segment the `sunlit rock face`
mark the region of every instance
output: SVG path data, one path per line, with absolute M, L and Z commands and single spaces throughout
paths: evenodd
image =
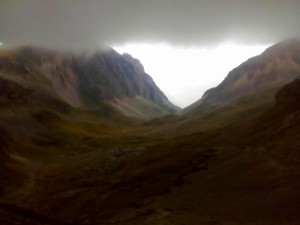
M 276 87 L 280 87 L 285 84 L 290 82 L 295 79 L 300 77 L 300 40 L 288 40 L 277 44 L 269 48 L 264 52 L 261 55 L 251 58 L 230 72 L 226 78 L 216 87 L 207 91 L 201 99 L 184 110 L 185 112 L 196 111 L 211 106 L 224 106 L 230 104 L 244 96 L 255 94 L 265 90 L 274 88 L 274 95 Z

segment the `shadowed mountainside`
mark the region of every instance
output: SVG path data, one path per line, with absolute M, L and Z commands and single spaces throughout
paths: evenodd
M 47 221 L 55 218 L 55 224 L 123 224 L 127 225 L 150 224 L 217 224 L 227 225 L 244 223 L 252 225 L 261 224 L 283 225 L 300 224 L 300 219 L 298 213 L 300 208 L 299 181 L 299 131 L 299 108 L 285 103 L 293 100 L 296 96 L 288 94 L 299 88 L 298 83 L 296 88 L 294 83 L 285 87 L 277 95 L 277 105 L 249 121 L 243 118 L 220 129 L 212 129 L 175 138 L 158 139 L 154 136 L 142 137 L 140 133 L 133 130 L 120 136 L 120 138 L 114 137 L 114 143 L 106 144 L 99 140 L 97 147 L 88 140 L 77 141 L 81 146 L 69 150 L 59 144 L 52 144 L 52 152 L 37 153 L 42 150 L 35 149 L 36 153 L 32 155 L 33 147 L 30 148 L 31 154 L 20 151 L 15 143 L 20 168 L 27 168 L 26 177 L 21 179 L 13 178 L 21 182 L 17 187 L 7 183 L 7 189 L 1 197 L 3 211 L 12 216 L 15 209 L 16 217 L 20 217 L 19 211 L 32 212 L 36 217 L 34 221 Z M 8 205 L 14 205 L 18 208 L 12 209 Z M 287 109 L 282 112 L 281 107 Z M 276 116 L 272 114 L 277 111 Z M 27 161 L 21 158 L 26 157 Z

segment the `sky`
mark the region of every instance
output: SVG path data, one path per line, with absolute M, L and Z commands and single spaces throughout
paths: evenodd
M 243 61 L 246 53 L 250 56 L 261 52 L 261 46 L 265 47 L 282 40 L 300 36 L 300 0 L 177 0 L 39 0 L 0 0 L 0 42 L 5 46 L 9 46 L 29 44 L 54 48 L 83 50 L 99 48 L 104 45 L 119 47 L 119 51 L 126 50 L 135 57 L 141 57 L 141 61 L 150 75 L 154 77 L 158 86 L 162 86 L 168 97 L 180 105 L 188 104 L 190 97 L 196 95 L 200 97 L 203 90 L 211 84 L 216 85 L 215 76 L 221 72 L 216 67 L 223 67 L 222 62 L 230 56 L 237 57 L 241 60 L 226 61 L 220 82 L 227 74 L 229 65 L 234 67 Z M 220 62 L 215 59 L 216 64 L 209 67 L 215 70 L 210 73 L 196 70 L 197 67 L 206 67 L 212 63 L 203 60 L 210 57 L 221 58 Z M 176 80 L 183 84 L 182 89 L 176 88 L 177 97 L 165 85 L 167 79 L 170 85 Z M 199 82 L 199 88 L 185 82 L 190 79 L 187 73 L 192 73 L 199 78 L 192 83 Z M 157 58 L 161 59 L 164 54 L 165 63 L 172 66 L 168 70 L 157 63 Z M 191 93 L 188 97 L 185 93 L 189 85 Z M 174 75 L 175 70 L 182 72 L 180 77 Z M 180 68 L 179 65 L 186 65 L 189 69 Z M 136 53 L 139 51 L 145 51 L 143 55 Z M 168 58 L 172 58 L 169 62 L 165 62 Z M 141 50 L 136 50 L 138 45 Z M 208 56 L 202 56 L 205 52 Z M 187 98 L 186 102 L 181 98 Z M 147 63 L 152 60 L 153 64 Z M 194 57 L 199 57 L 197 61 Z M 240 49 L 236 50 L 237 45 Z
M 147 74 L 150 74 L 156 83 L 163 91 L 171 102 L 182 108 L 187 106 L 200 99 L 204 92 L 209 89 L 218 85 L 232 69 L 248 59 L 263 52 L 269 45 L 245 45 L 229 43 L 222 43 L 214 47 L 175 47 L 165 44 L 129 44 L 118 46 L 113 46 L 120 54 L 129 53 L 141 61 Z

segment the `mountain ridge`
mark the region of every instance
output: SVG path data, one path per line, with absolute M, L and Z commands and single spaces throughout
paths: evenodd
M 113 55 L 83 55 L 76 61 L 71 57 L 60 57 L 54 52 L 53 59 L 25 56 L 28 63 L 11 58 L 7 61 L 0 57 L 0 80 L 0 223 L 9 225 L 22 224 L 77 224 L 147 225 L 154 224 L 190 225 L 209 224 L 286 225 L 299 224 L 300 195 L 299 190 L 300 104 L 299 79 L 280 88 L 276 86 L 258 92 L 249 96 L 245 95 L 228 105 L 220 107 L 210 107 L 206 110 L 182 116 L 172 115 L 151 119 L 145 119 L 148 113 L 162 115 L 160 106 L 149 100 L 156 97 L 151 90 L 139 90 L 140 86 L 127 84 L 127 79 L 121 80 L 126 88 L 117 90 L 118 83 L 105 79 L 114 75 L 116 80 L 126 75 L 135 80 L 142 69 L 138 61 L 127 64 L 132 58 L 121 59 Z M 75 99 L 71 92 L 80 93 L 81 106 L 67 104 Z M 115 93 L 97 86 L 103 81 L 109 86 L 117 89 Z M 143 119 L 123 115 L 135 115 L 140 112 Z M 76 65 L 76 73 L 72 73 L 72 65 Z M 142 97 L 134 93 L 145 93 Z M 126 96 L 121 99 L 114 96 Z M 47 76 L 56 80 L 52 82 Z
M 90 53 L 75 53 L 52 50 L 34 47 L 22 47 L 11 51 L 10 53 L 0 54 L 1 66 L 1 76 L 28 88 L 38 89 L 58 98 L 76 108 L 96 108 L 104 102 L 108 102 L 116 110 L 115 104 L 124 98 L 132 98 L 140 96 L 139 101 L 143 104 L 147 104 L 147 100 L 156 105 L 159 112 L 152 115 L 150 110 L 142 115 L 137 108 L 137 113 L 133 112 L 131 116 L 142 116 L 149 117 L 173 113 L 179 109 L 168 101 L 167 97 L 164 94 L 156 85 L 152 78 L 145 72 L 140 62 L 129 55 L 121 55 L 112 49 L 100 50 Z
M 212 106 L 221 107 L 231 104 L 244 96 L 257 93 L 267 88 L 278 88 L 290 82 L 296 78 L 300 78 L 300 40 L 296 39 L 290 39 L 279 43 L 278 43 L 268 48 L 260 55 L 252 57 L 232 70 L 219 85 L 206 91 L 202 97 L 197 101 L 179 112 L 179 114 L 186 114 L 202 110 Z

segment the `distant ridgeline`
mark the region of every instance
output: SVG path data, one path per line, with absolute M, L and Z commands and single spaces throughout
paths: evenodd
M 293 39 L 278 43 L 266 50 L 261 55 L 251 58 L 230 72 L 226 78 L 218 86 L 207 91 L 206 92 L 201 99 L 184 109 L 179 113 L 183 114 L 192 113 L 204 110 L 210 107 L 217 107 L 229 105 L 248 96 L 255 95 L 259 95 L 264 92 L 268 91 L 273 93 L 273 96 L 279 88 L 297 78 L 300 78 L 300 41 Z

